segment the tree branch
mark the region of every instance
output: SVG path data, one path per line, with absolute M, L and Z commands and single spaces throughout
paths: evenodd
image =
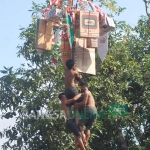
M 148 24 L 150 27 L 150 14 L 148 12 L 148 2 L 145 0 L 143 0 L 145 4 L 146 13 L 148 17 Z
M 150 14 L 148 12 L 148 2 L 145 0 L 143 0 L 145 4 L 146 12 L 147 16 L 150 17 Z
M 129 119 L 128 119 L 135 131 L 135 134 L 137 138 L 138 138 L 142 137 L 143 133 L 142 134 L 141 130 L 139 130 L 137 125 L 133 120 Z
M 148 1 L 147 0 L 143 0 L 145 4 L 146 13 L 149 19 L 148 18 L 148 23 L 150 27 L 150 14 L 148 12 Z

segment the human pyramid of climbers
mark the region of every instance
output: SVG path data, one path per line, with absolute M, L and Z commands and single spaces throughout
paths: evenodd
M 74 60 L 70 59 L 66 61 L 65 80 L 65 92 L 59 94 L 59 96 L 58 96 L 61 101 L 61 107 L 64 112 L 66 120 L 66 125 L 67 129 L 75 135 L 75 150 L 86 150 L 90 136 L 90 130 L 93 124 L 97 114 L 97 110 L 95 106 L 95 101 L 93 97 L 91 92 L 88 89 L 88 84 L 80 79 L 82 79 L 82 77 L 77 71 Z M 83 93 L 78 93 L 78 89 L 77 91 L 78 85 L 78 81 L 79 81 L 81 88 L 81 92 Z M 73 109 L 73 111 L 71 110 L 72 106 L 74 106 Z M 84 130 L 84 125 L 86 128 L 85 132 Z
M 77 72 L 81 72 L 96 75 L 95 64 L 95 48 L 96 48 L 100 57 L 102 62 L 103 62 L 108 50 L 108 32 L 115 28 L 115 25 L 113 19 L 104 13 L 104 12 L 98 5 L 94 4 L 92 0 L 50 0 L 50 2 L 46 9 L 42 10 L 42 19 L 37 19 L 36 40 L 36 47 L 37 51 L 53 50 L 53 44 L 60 44 L 60 49 L 62 58 L 62 62 L 66 69 L 65 72 L 65 92 L 60 94 L 59 98 L 61 101 L 61 106 L 65 113 L 66 121 L 66 125 L 69 130 L 75 135 L 75 140 L 76 150 L 86 150 L 90 136 L 90 130 L 96 117 L 97 111 L 94 99 L 91 93 L 88 89 L 88 84 L 80 79 L 83 77 Z M 82 93 L 79 94 L 77 89 L 79 81 Z M 52 61 L 55 65 L 57 61 L 54 57 Z M 71 109 L 73 105 L 74 113 L 73 115 Z M 85 126 L 87 130 L 83 131 L 83 126 Z M 61 33 L 61 38 L 59 38 Z

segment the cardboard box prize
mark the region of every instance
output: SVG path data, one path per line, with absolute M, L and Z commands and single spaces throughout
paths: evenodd
M 83 47 L 86 48 L 87 46 L 87 39 L 85 38 L 76 38 L 76 43 L 75 48 L 78 49 L 82 49 Z
M 98 38 L 87 38 L 87 48 L 97 48 L 98 46 Z
M 105 16 L 105 18 L 101 24 L 100 25 L 100 35 L 103 35 L 112 30 L 115 28 L 115 24 L 113 20 L 113 19 L 107 16 Z
M 95 75 L 96 74 L 95 63 L 95 49 L 90 48 L 86 49 L 88 48 L 83 48 L 81 49 L 76 49 L 76 56 L 75 60 L 76 64 L 77 67 L 79 72 L 81 72 Z
M 50 21 L 47 22 L 46 20 L 38 19 L 37 22 L 36 37 L 36 44 L 35 44 L 37 49 L 46 50 L 51 50 L 52 43 L 53 29 L 53 23 Z
M 82 11 L 77 11 L 75 14 L 75 24 L 74 28 L 75 32 L 75 36 L 76 38 L 89 37 L 99 37 L 99 14 L 98 12 Z

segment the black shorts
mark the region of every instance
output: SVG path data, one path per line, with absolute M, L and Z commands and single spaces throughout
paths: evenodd
M 91 129 L 91 127 L 92 127 L 97 115 L 97 109 L 95 108 L 85 107 L 83 113 L 81 115 L 82 117 L 79 121 L 79 125 L 84 126 L 86 126 L 87 129 Z
M 81 136 L 81 135 L 80 131 L 78 127 L 75 123 L 74 119 L 70 119 L 68 120 L 67 120 L 66 124 L 66 128 L 76 136 Z
M 65 94 L 67 98 L 67 99 L 71 99 L 78 94 L 78 91 L 76 87 L 70 86 L 70 87 L 65 89 Z
M 65 94 L 67 98 L 67 99 L 71 99 L 75 96 L 78 95 L 78 91 L 76 87 L 70 86 L 72 87 L 70 87 L 66 89 L 65 90 Z M 74 104 L 72 103 L 68 105 L 66 106 L 70 106 Z

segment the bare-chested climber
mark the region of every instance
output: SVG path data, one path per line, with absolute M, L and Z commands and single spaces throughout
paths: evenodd
M 76 83 L 75 81 L 76 79 L 80 80 L 82 78 L 81 74 L 80 76 L 76 70 L 75 64 L 74 60 L 70 59 L 66 61 L 66 67 L 67 67 L 65 71 L 65 94 L 67 98 L 67 99 L 71 99 L 72 98 L 79 93 L 78 92 L 78 91 L 76 87 Z
M 60 93 L 62 94 L 58 94 L 60 95 L 58 96 L 61 101 L 61 107 L 64 112 L 66 121 L 66 125 L 67 129 L 71 131 L 75 136 L 75 140 L 79 146 L 79 149 L 76 144 L 76 150 L 86 150 L 83 143 L 82 138 L 80 131 L 78 127 L 75 123 L 73 113 L 72 115 L 71 110 L 69 106 L 67 105 L 74 102 L 80 98 L 82 94 L 79 94 L 74 97 L 71 99 L 67 100 L 67 99 L 64 93 Z
M 90 130 L 93 124 L 95 119 L 96 119 L 97 111 L 95 104 L 95 101 L 93 96 L 89 90 L 88 89 L 88 84 L 86 82 L 82 82 L 80 83 L 81 89 L 81 90 L 83 93 L 83 101 L 79 103 L 75 103 L 74 107 L 79 109 L 79 108 L 84 106 L 84 115 L 82 115 L 82 117 L 79 122 L 79 127 L 82 135 L 83 141 L 86 147 L 87 147 L 90 136 Z M 85 135 L 84 133 L 83 126 L 87 127 L 86 128 Z
M 78 81 L 81 80 L 82 76 L 77 72 L 77 68 L 76 68 L 74 60 L 70 59 L 66 61 L 66 67 L 67 67 L 65 71 L 65 94 L 67 98 L 67 99 L 71 99 L 72 98 L 76 95 L 78 94 L 77 85 L 78 87 Z M 76 117 L 75 115 L 75 122 L 77 126 L 79 122 L 79 120 L 78 116 Z M 77 101 L 79 102 L 83 99 L 82 98 Z M 71 103 L 71 104 L 68 105 L 70 106 L 74 104 L 75 103 Z M 77 111 L 76 109 L 75 112 Z

